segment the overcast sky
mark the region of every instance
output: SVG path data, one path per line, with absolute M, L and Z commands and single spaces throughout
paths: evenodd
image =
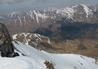
M 35 9 L 45 9 L 53 7 L 62 8 L 63 7 L 70 6 L 78 4 L 80 4 L 93 5 L 98 4 L 98 0 L 0 0 L 0 12 L 9 11 L 21 10 L 25 10 L 30 8 Z

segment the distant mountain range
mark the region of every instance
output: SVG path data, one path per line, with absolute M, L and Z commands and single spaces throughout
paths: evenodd
M 16 11 L 6 15 L 2 14 L 0 17 L 0 22 L 5 23 L 7 26 L 11 34 L 19 32 L 29 32 L 38 33 L 49 37 L 56 38 L 54 37 L 62 39 L 69 38 L 70 36 L 74 36 L 73 37 L 69 39 L 72 39 L 78 37 L 82 37 L 85 35 L 81 35 L 85 33 L 85 32 L 80 32 L 83 31 L 86 29 L 87 29 L 86 32 L 90 30 L 92 29 L 96 29 L 97 28 L 98 20 L 98 10 L 97 6 L 87 6 L 83 4 L 79 4 L 81 5 L 76 5 L 71 7 L 67 7 L 60 9 L 53 8 L 48 10 L 31 10 L 24 12 L 26 11 L 22 11 L 20 12 Z M 67 32 L 68 35 L 64 36 Z
M 79 22 L 98 22 L 98 18 L 97 20 L 98 16 L 98 9 L 95 7 L 91 6 L 89 7 L 83 4 L 79 4 L 81 5 L 71 6 L 73 7 L 68 7 L 60 9 L 53 8 L 48 10 L 30 10 L 27 12 L 20 12 L 16 11 L 8 14 L 6 15 L 2 15 L 0 16 L 0 20 L 3 20 L 1 21 L 6 20 L 8 20 L 11 24 L 12 22 L 17 23 L 28 23 L 30 22 L 35 23 L 33 22 L 37 23 L 41 23 L 48 22 L 48 20 L 59 20 L 63 18 L 71 19 L 72 20 L 76 22 L 78 21 Z
M 37 10 L 21 11 L 22 12 L 17 11 L 7 14 L 1 14 L 0 17 L 0 22 L 5 23 L 10 31 L 11 33 L 20 32 L 33 32 L 39 28 L 50 28 L 51 26 L 55 26 L 57 27 L 64 23 L 64 24 L 75 23 L 85 23 L 94 24 L 98 22 L 98 8 L 94 6 L 87 6 L 83 4 L 79 4 L 81 5 L 77 5 L 70 7 L 60 8 L 62 9 L 53 8 L 46 10 Z

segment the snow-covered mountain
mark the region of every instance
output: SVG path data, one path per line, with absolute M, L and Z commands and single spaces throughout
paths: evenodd
M 15 43 L 17 42 L 13 42 L 14 45 L 16 49 L 20 54 L 20 56 L 13 58 L 4 58 L 0 57 L 0 69 L 18 69 L 16 68 L 21 69 L 66 69 L 64 68 L 69 69 L 98 69 L 98 65 L 96 60 L 92 58 L 83 56 L 82 55 L 70 54 L 56 54 L 48 53 L 44 51 L 37 50 L 34 48 L 28 45 L 23 44 L 19 42 Z
M 78 5 L 70 7 L 62 8 L 60 9 L 54 8 L 47 10 L 31 10 L 24 12 L 26 11 L 20 12 L 16 11 L 11 13 L 7 15 L 6 15 L 5 19 L 7 20 L 7 18 L 9 22 L 11 23 L 15 22 L 13 23 L 49 23 L 49 21 L 53 21 L 51 22 L 62 20 L 62 18 L 65 18 L 65 20 L 68 19 L 72 20 L 76 22 L 98 22 L 96 15 L 95 16 L 96 8 L 95 7 L 93 8 L 87 6 L 83 4 L 79 4 L 81 5 Z
M 50 44 L 51 43 L 49 38 L 45 36 L 38 34 L 34 34 L 36 33 L 32 34 L 34 33 L 18 33 L 14 35 L 13 38 L 14 40 L 18 40 L 23 43 L 28 45 L 30 41 L 31 42 L 32 41 L 40 43 L 38 42 L 45 42 Z
M 39 28 L 50 28 L 52 26 L 56 26 L 53 29 L 56 27 L 63 25 L 65 22 L 65 24 L 69 24 L 72 23 L 70 24 L 77 23 L 75 24 L 79 23 L 90 24 L 94 24 L 98 22 L 98 9 L 94 6 L 87 6 L 83 4 L 79 4 L 81 5 L 76 5 L 71 7 L 59 8 L 60 9 L 56 8 L 52 8 L 47 10 L 43 9 L 45 10 L 36 10 L 20 11 L 15 11 L 11 13 L 7 14 L 0 14 L 0 22 L 5 23 L 11 33 L 24 32 L 29 32 L 27 31 L 33 32 Z

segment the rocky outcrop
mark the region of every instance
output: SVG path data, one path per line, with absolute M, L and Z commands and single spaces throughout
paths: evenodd
M 4 57 L 13 57 L 17 54 L 18 56 L 18 54 L 14 52 L 14 47 L 12 43 L 12 40 L 8 31 L 5 25 L 1 23 L 0 24 L 0 46 L 1 56 Z
M 43 49 L 46 50 L 44 49 L 48 49 L 52 48 L 52 46 L 49 38 L 45 36 L 39 35 L 41 34 L 28 33 L 18 33 L 14 35 L 13 38 L 15 40 L 23 43 L 29 45 L 33 46 L 33 47 L 41 50 Z

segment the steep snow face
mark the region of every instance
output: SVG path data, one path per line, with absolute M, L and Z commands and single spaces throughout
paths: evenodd
M 29 18 L 33 20 L 36 20 L 36 23 L 39 23 L 41 19 L 41 21 L 43 21 L 47 19 L 48 17 L 44 12 L 44 10 L 42 14 L 40 11 L 33 10 L 32 12 L 31 10 L 27 12 L 12 12 L 12 13 L 8 15 L 9 19 L 13 19 L 14 18 L 21 23 L 24 19 L 26 22 L 26 18 Z
M 86 6 L 87 5 L 81 4 L 79 5 L 73 6 L 72 8 L 74 9 L 75 13 L 76 13 L 84 14 L 85 12 L 87 18 L 89 15 L 93 15 L 93 11 L 92 13 L 93 10 Z
M 40 17 L 43 21 L 44 20 L 48 18 L 48 15 L 47 17 L 45 13 L 41 14 L 40 12 L 33 11 L 33 13 L 35 16 L 37 23 L 39 23 L 39 19 Z
M 93 16 L 92 10 L 86 6 L 87 5 L 82 4 L 83 7 L 87 15 L 86 14 L 87 17 L 92 14 Z
M 73 16 L 75 12 L 74 11 L 72 8 L 67 7 L 63 9 L 57 9 L 56 12 L 57 14 L 61 14 L 63 16 L 73 19 Z
M 14 41 L 13 43 L 15 46 L 16 50 L 22 54 L 21 56 L 13 58 L 4 58 L 0 57 L 0 69 L 18 69 L 16 68 L 21 69 L 45 69 L 49 66 L 45 65 L 45 61 L 47 61 L 51 63 L 52 63 L 52 64 L 54 68 L 55 69 L 66 69 L 64 68 L 69 69 L 98 69 L 98 65 L 96 62 L 95 64 L 95 59 L 87 57 L 81 55 L 69 54 L 54 54 L 48 53 L 44 51 L 40 51 L 35 49 L 32 47 L 28 45 L 28 46 L 19 42 L 15 43 Z

